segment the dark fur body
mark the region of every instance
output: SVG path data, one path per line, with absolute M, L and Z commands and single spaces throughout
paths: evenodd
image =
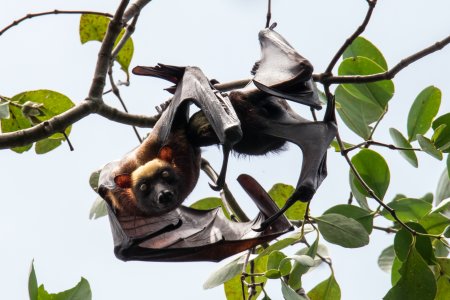
M 263 131 L 267 129 L 271 125 L 273 120 L 279 120 L 286 113 L 297 116 L 292 110 L 286 101 L 283 99 L 270 96 L 261 97 L 261 94 L 248 95 L 240 91 L 234 91 L 229 94 L 230 101 L 233 106 L 240 121 L 243 135 L 241 140 L 233 146 L 233 151 L 239 154 L 248 155 L 264 155 L 268 153 L 282 151 L 286 143 L 286 139 L 279 138 L 272 135 L 265 134 Z M 200 111 L 193 115 L 190 120 L 188 134 L 190 141 L 197 146 L 206 146 L 219 144 L 219 140 L 202 112 Z

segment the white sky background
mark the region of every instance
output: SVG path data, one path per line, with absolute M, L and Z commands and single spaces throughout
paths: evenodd
M 32 150 L 22 156 L 5 149 L 0 154 L 0 291 L 3 299 L 28 299 L 27 282 L 30 262 L 34 257 L 38 283 L 44 283 L 49 292 L 58 292 L 74 286 L 83 275 L 90 283 L 94 299 L 223 299 L 222 287 L 204 291 L 201 286 L 207 277 L 218 266 L 213 263 L 171 263 L 121 262 L 114 257 L 111 235 L 107 218 L 94 221 L 87 220 L 89 209 L 96 196 L 87 183 L 90 173 L 103 164 L 120 157 L 138 144 L 132 129 L 97 116 L 91 116 L 74 125 L 70 138 L 76 149 L 71 153 L 65 144 L 47 155 L 37 156 Z M 153 65 L 157 63 L 198 66 L 209 76 L 223 82 L 249 77 L 249 71 L 259 56 L 258 32 L 265 24 L 266 1 L 246 0 L 189 0 L 155 0 L 142 11 L 134 37 L 135 52 L 132 65 Z M 79 16 L 58 15 L 28 20 L 0 37 L 0 95 L 12 96 L 24 91 L 46 88 L 63 93 L 76 102 L 85 98 L 88 92 L 100 43 L 92 42 L 81 46 L 78 35 Z M 338 48 L 363 20 L 367 7 L 365 0 L 282 1 L 273 0 L 273 20 L 279 23 L 277 30 L 303 55 L 314 64 L 316 72 L 322 72 Z M 430 1 L 380 0 L 364 36 L 380 48 L 391 67 L 405 57 L 426 47 L 450 34 L 450 2 L 443 0 Z M 406 134 L 406 115 L 414 98 L 426 86 L 435 85 L 444 92 L 439 115 L 450 111 L 450 47 L 420 60 L 401 72 L 395 79 L 396 94 L 390 103 L 388 115 L 377 131 L 376 140 L 392 143 L 387 129 L 394 126 Z M 346 249 L 336 246 L 329 247 L 343 299 L 381 299 L 390 287 L 390 276 L 377 268 L 378 254 L 392 241 L 393 236 L 375 231 L 368 246 L 358 249 Z M 292 145 L 289 150 L 277 156 L 231 159 L 227 180 L 243 206 L 256 214 L 251 202 L 234 180 L 239 173 L 250 173 L 268 189 L 277 181 L 296 185 L 301 163 L 301 151 Z M 387 159 L 391 169 L 391 184 L 385 199 L 390 200 L 398 192 L 414 198 L 434 191 L 444 163 L 419 153 L 419 169 L 413 169 L 399 154 L 376 148 Z M 119 1 L 52 1 L 6 0 L 0 4 L 0 28 L 28 13 L 60 9 L 82 9 L 113 12 Z M 325 209 L 348 200 L 348 168 L 341 156 L 329 150 L 329 174 L 311 203 L 311 213 L 318 217 Z M 121 89 L 130 112 L 154 115 L 154 106 L 170 97 L 161 89 L 169 85 L 161 80 L 132 77 L 131 87 Z M 308 290 L 329 276 L 328 267 L 322 267 L 304 277 L 304 286 Z M 207 185 L 208 179 L 202 176 L 197 187 L 188 199 L 188 203 L 215 194 Z M 220 151 L 212 147 L 203 153 L 218 169 L 221 157 Z M 281 299 L 279 282 L 274 282 L 269 290 L 274 299 Z M 343 139 L 355 143 L 361 141 L 353 134 L 343 129 Z M 115 98 L 109 96 L 105 99 L 109 104 L 118 105 Z M 116 78 L 123 76 L 117 67 Z M 141 129 L 142 136 L 148 131 Z

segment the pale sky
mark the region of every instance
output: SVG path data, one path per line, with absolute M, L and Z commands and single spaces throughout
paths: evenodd
M 70 138 L 76 150 L 71 153 L 65 144 L 47 155 L 38 156 L 32 150 L 22 155 L 4 149 L 0 155 L 0 198 L 3 208 L 0 212 L 0 284 L 2 299 L 26 299 L 29 264 L 34 257 L 38 283 L 44 283 L 48 291 L 57 292 L 73 287 L 83 275 L 89 282 L 95 299 L 224 299 L 223 289 L 202 290 L 202 284 L 219 265 L 212 263 L 175 263 L 121 262 L 114 257 L 111 233 L 107 218 L 94 221 L 88 219 L 89 210 L 96 196 L 87 183 L 90 173 L 102 165 L 120 157 L 138 144 L 132 129 L 97 116 L 91 116 L 74 125 Z M 153 65 L 157 63 L 199 66 L 207 76 L 223 82 L 250 77 L 249 71 L 259 56 L 258 32 L 265 24 L 266 1 L 249 0 L 169 1 L 153 0 L 142 13 L 134 37 L 135 53 L 131 65 Z M 79 16 L 58 15 L 32 19 L 0 36 L 0 95 L 12 96 L 27 90 L 50 89 L 63 93 L 77 103 L 87 96 L 100 43 L 80 44 L 78 34 Z M 368 6 L 364 0 L 283 1 L 273 0 L 273 20 L 278 23 L 277 29 L 300 53 L 311 61 L 317 73 L 323 71 L 338 48 L 363 20 Z M 450 35 L 450 2 L 443 0 L 429 1 L 379 0 L 371 22 L 363 36 L 373 42 L 383 53 L 390 67 L 406 57 Z M 394 127 L 406 134 L 406 116 L 416 95 L 427 86 L 434 85 L 442 90 L 443 97 L 439 115 L 450 111 L 450 47 L 431 55 L 403 70 L 394 80 L 396 93 L 390 103 L 388 115 L 375 134 L 375 140 L 392 143 L 387 128 Z M 390 275 L 382 272 L 377 265 L 378 255 L 394 238 L 382 232 L 374 232 L 367 247 L 356 249 L 346 249 L 323 242 L 328 246 L 343 299 L 381 299 L 390 287 Z M 250 173 L 268 190 L 276 181 L 296 185 L 301 163 L 301 151 L 292 145 L 285 153 L 258 158 L 232 158 L 229 166 L 228 183 L 243 207 L 253 216 L 256 209 L 234 179 L 241 173 Z M 445 163 L 419 153 L 419 169 L 414 169 L 397 153 L 385 149 L 373 148 L 387 158 L 391 171 L 391 184 L 385 197 L 389 202 L 398 192 L 417 198 L 428 192 L 434 192 Z M 57 1 L 5 0 L 0 6 L 0 29 L 28 13 L 62 9 L 81 9 L 113 12 L 119 1 Z M 329 175 L 314 198 L 311 207 L 311 215 L 318 216 L 327 208 L 347 201 L 349 192 L 348 181 L 348 167 L 340 155 L 329 150 L 328 161 Z M 157 79 L 131 77 L 131 86 L 121 90 L 130 112 L 154 115 L 154 106 L 170 98 L 163 90 L 169 84 Z M 325 265 L 304 276 L 303 283 L 307 291 L 330 275 Z M 196 188 L 186 203 L 217 194 L 208 187 L 208 179 L 202 175 Z M 220 165 L 221 151 L 213 147 L 202 151 L 217 169 Z M 270 282 L 269 292 L 273 299 L 281 299 L 279 281 Z M 344 140 L 356 143 L 361 140 L 347 130 L 341 129 Z M 110 96 L 104 100 L 117 107 L 117 100 Z M 294 106 L 309 118 L 304 107 Z M 117 69 L 116 79 L 124 75 Z M 149 130 L 140 129 L 142 136 Z

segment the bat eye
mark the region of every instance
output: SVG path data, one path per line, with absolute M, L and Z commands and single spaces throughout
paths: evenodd
M 167 179 L 170 177 L 170 173 L 166 170 L 164 171 L 162 171 L 161 174 L 162 178 Z
M 141 184 L 139 187 L 140 190 L 142 191 L 146 191 L 147 189 L 147 185 L 145 184 Z

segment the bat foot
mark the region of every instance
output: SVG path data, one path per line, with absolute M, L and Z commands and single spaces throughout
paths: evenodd
M 217 184 L 217 183 L 215 184 L 209 183 L 210 188 L 215 191 L 221 191 L 223 189 L 224 185 L 225 184 Z

